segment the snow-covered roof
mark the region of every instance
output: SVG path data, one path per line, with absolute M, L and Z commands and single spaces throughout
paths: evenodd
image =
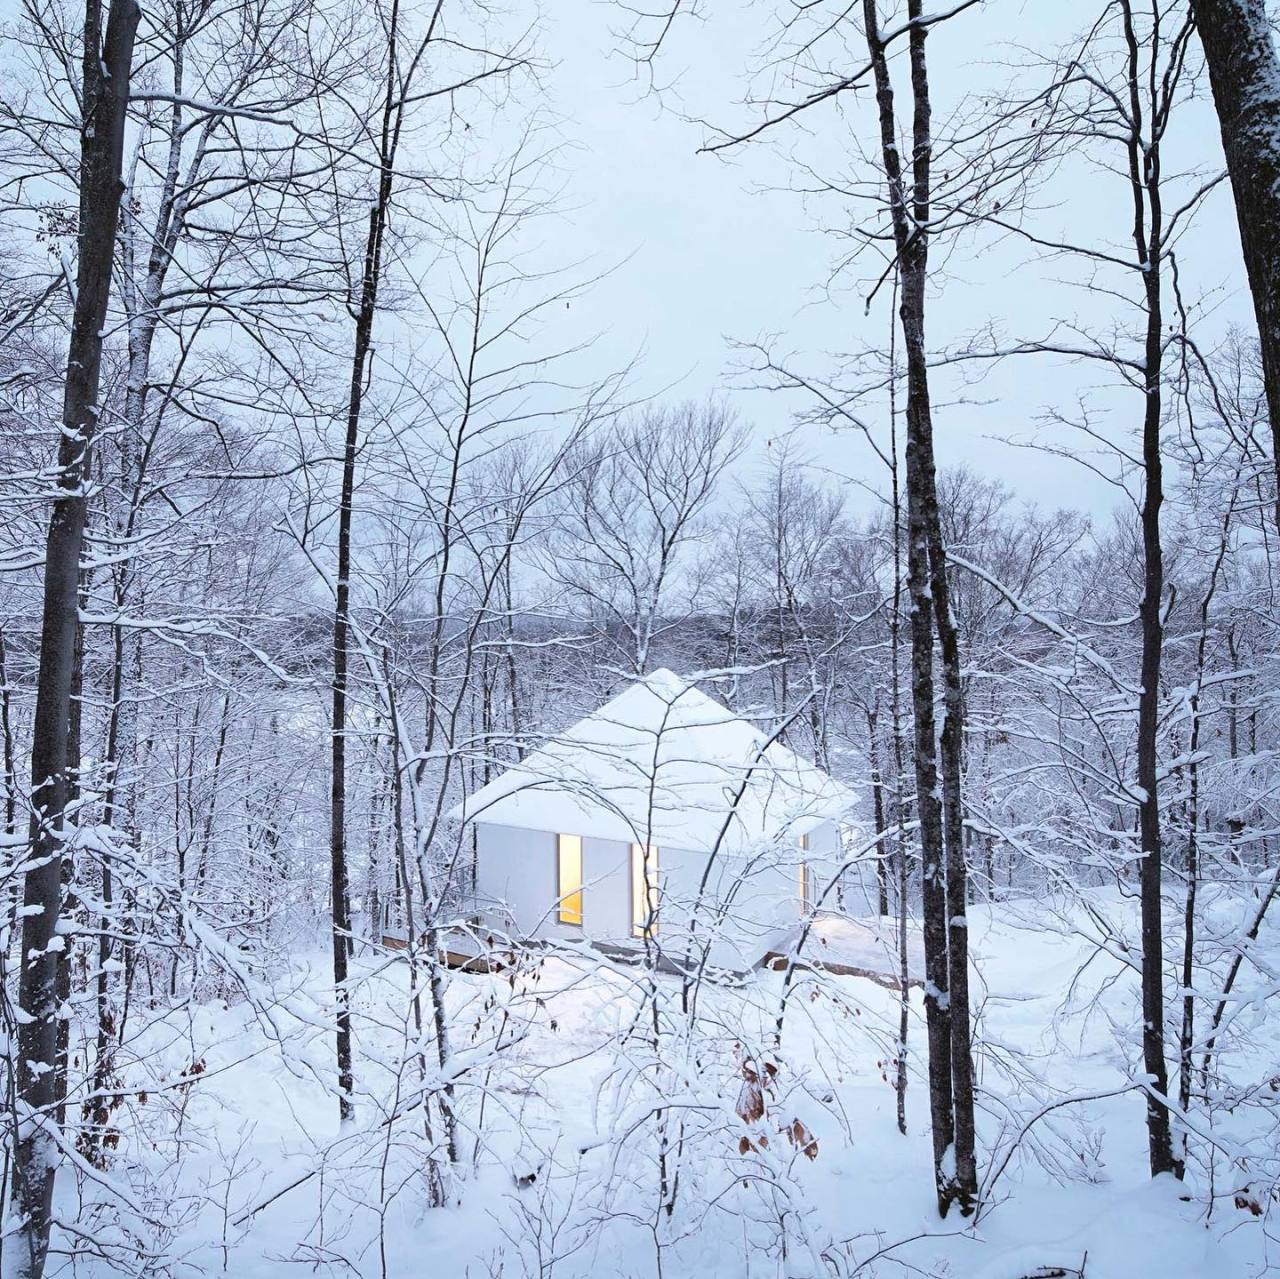
M 855 801 L 851 792 L 838 782 L 690 684 L 665 669 L 639 679 L 597 711 L 557 735 L 456 807 L 451 817 L 534 830 L 569 833 L 697 851 L 740 851 L 781 836 L 798 837 L 825 821 L 841 818 Z

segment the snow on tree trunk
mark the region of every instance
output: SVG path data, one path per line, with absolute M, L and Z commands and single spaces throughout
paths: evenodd
M 1236 207 L 1241 241 L 1258 327 L 1265 389 L 1269 410 L 1274 462 L 1280 466 L 1280 65 L 1264 0 L 1193 0 L 1192 8 L 1206 60 Z M 1280 527 L 1280 484 L 1275 495 L 1277 523 Z
M 16 1272 L 37 1279 L 43 1272 L 48 1248 L 58 1144 L 51 1130 L 61 1099 L 57 1094 L 57 994 L 63 942 L 59 929 L 62 888 L 63 831 L 70 784 L 71 702 L 77 637 L 81 555 L 87 510 L 85 487 L 97 421 L 102 348 L 120 203 L 123 140 L 135 35 L 141 12 L 134 0 L 113 0 L 103 30 L 101 5 L 90 0 L 85 13 L 80 171 L 79 252 L 58 461 L 58 492 L 49 522 L 46 548 L 40 657 L 32 751 L 31 863 L 25 881 L 19 1001 L 25 1014 L 19 1027 L 17 1076 L 20 1122 L 14 1177 L 17 1206 L 24 1219 L 16 1247 L 20 1257 Z
M 931 192 L 931 103 L 920 0 L 909 3 L 911 80 L 913 104 L 910 194 L 898 150 L 893 88 L 875 0 L 864 0 L 864 31 L 875 79 L 883 165 L 887 181 L 901 285 L 899 312 L 907 362 L 906 457 L 908 585 L 911 601 L 912 677 L 917 795 L 922 857 L 925 998 L 935 1179 L 940 1214 L 956 1202 L 966 1214 L 976 1206 L 976 1173 L 964 912 L 965 874 L 959 787 L 962 727 L 957 636 L 950 619 L 943 547 L 941 543 L 924 318 L 928 275 L 928 227 Z M 935 711 L 935 628 L 941 647 L 944 686 L 941 781 Z M 957 953 L 950 948 L 959 933 Z

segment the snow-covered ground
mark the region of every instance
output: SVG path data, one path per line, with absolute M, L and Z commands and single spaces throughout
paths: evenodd
M 1007 1279 L 1062 1275 L 1101 1279 L 1243 1279 L 1280 1264 L 1273 1223 L 1233 1206 L 1233 1171 L 1217 1160 L 1214 1208 L 1207 1216 L 1203 1167 L 1193 1168 L 1191 1192 L 1147 1177 L 1143 1101 L 1133 1087 L 1137 987 L 1118 959 L 1097 954 L 1081 915 L 1027 903 L 971 910 L 980 1021 L 981 1145 L 989 1203 L 977 1223 L 937 1219 L 931 1193 L 927 1100 L 918 1056 L 912 1062 L 905 1137 L 897 1131 L 891 1062 L 899 995 L 862 977 L 761 971 L 738 986 L 702 986 L 689 1013 L 679 978 L 611 966 L 587 952 L 552 954 L 526 973 L 452 974 L 449 994 L 460 1168 L 448 1184 L 449 1207 L 427 1208 L 424 1115 L 411 1104 L 419 1080 L 404 955 L 362 960 L 357 997 L 358 1121 L 340 1132 L 332 1078 L 332 1041 L 324 1019 L 325 962 L 318 952 L 275 982 L 287 995 L 268 1021 L 244 998 L 194 1004 L 155 1023 L 143 1040 L 155 1091 L 122 1108 L 169 1107 L 168 1142 L 140 1150 L 126 1132 L 107 1178 L 135 1185 L 136 1213 L 154 1224 L 136 1234 L 174 1274 L 421 1276 L 692 1276 L 917 1275 Z M 1230 1064 L 1243 1077 L 1266 1076 L 1280 1059 L 1280 1010 L 1265 1004 L 1251 1011 L 1252 1049 Z M 91 1221 L 104 1244 L 119 1239 L 118 1207 L 91 1218 L 79 1201 L 110 1198 L 84 1176 L 62 1182 L 61 1217 Z M 919 990 L 911 992 L 912 1050 L 924 1049 Z M 749 1119 L 751 1075 L 767 1076 L 760 1117 Z M 164 1084 L 200 1061 L 191 1086 L 167 1090 Z M 113 1272 L 106 1260 L 77 1266 L 84 1276 Z M 1085 1099 L 1034 1117 L 1067 1097 Z
M 808 966 L 819 966 L 832 973 L 870 976 L 884 984 L 899 985 L 901 964 L 894 921 L 890 918 L 855 919 L 829 913 L 819 913 L 812 921 L 796 928 L 788 944 L 780 948 L 783 953 Z M 924 972 L 924 954 L 922 937 L 917 927 L 909 925 L 907 929 L 907 970 L 909 983 L 922 984 Z

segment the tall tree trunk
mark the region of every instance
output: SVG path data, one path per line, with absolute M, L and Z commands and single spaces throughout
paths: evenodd
M 118 926 L 114 908 L 114 881 L 111 853 L 105 848 L 100 852 L 101 866 L 100 895 L 102 907 L 99 925 L 95 998 L 97 1025 L 92 1089 L 83 1106 L 80 1149 L 91 1162 L 96 1162 L 104 1129 L 109 1117 L 103 1096 L 111 1079 L 116 1027 L 110 989 L 110 974 L 113 957 L 112 933 Z M 118 813 L 121 781 L 120 742 L 122 731 L 125 636 L 124 628 L 117 624 L 112 629 L 113 651 L 110 712 L 106 748 L 106 762 L 109 769 L 103 800 L 103 825 L 109 828 L 114 825 Z M 117 576 L 116 603 L 120 608 L 122 592 Z
M 1239 752 L 1238 687 L 1239 658 L 1234 625 L 1227 627 L 1226 639 L 1232 677 L 1228 693 L 1228 738 L 1229 758 L 1234 761 L 1238 758 Z
M 1145 487 L 1141 516 L 1144 569 L 1144 591 L 1140 609 L 1142 645 L 1136 760 L 1139 809 L 1142 964 L 1143 1057 L 1150 1090 L 1147 1095 L 1147 1118 L 1151 1175 L 1175 1170 L 1167 1104 L 1168 1080 L 1164 1047 L 1162 880 L 1162 845 L 1158 788 L 1159 687 L 1163 642 L 1163 604 L 1164 580 L 1160 522 L 1163 491 L 1158 380 L 1161 342 L 1158 270 L 1148 270 L 1147 406 L 1143 426 L 1143 460 Z
M 381 276 L 383 248 L 391 208 L 395 160 L 405 106 L 404 87 L 400 85 L 400 8 L 398 0 L 391 5 L 386 31 L 387 69 L 379 139 L 379 174 L 375 200 L 369 212 L 359 300 L 356 311 L 338 524 L 333 645 L 330 836 L 333 964 L 336 1002 L 336 1040 L 340 1117 L 344 1122 L 354 1118 L 352 1047 L 347 979 L 351 948 L 349 890 L 345 833 L 346 781 L 346 733 L 352 521 L 356 464 L 360 441 L 361 418 Z M 416 66 L 435 29 L 444 0 L 436 1 L 424 40 L 412 65 Z
M 907 561 L 911 605 L 912 683 L 918 816 L 921 836 L 925 965 L 925 999 L 935 1180 L 939 1210 L 944 1216 L 953 1201 L 966 1213 L 972 1212 L 976 1198 L 971 1055 L 968 1020 L 964 850 L 959 788 L 962 733 L 958 647 L 949 614 L 937 498 L 925 325 L 931 186 L 931 107 L 921 0 L 908 0 L 912 102 L 910 192 L 900 159 L 892 82 L 875 0 L 863 0 L 864 32 L 875 80 L 883 168 L 887 183 L 901 291 L 899 306 L 907 375 L 906 429 Z M 942 649 L 945 717 L 942 727 L 943 771 L 940 794 L 934 681 L 935 625 Z
M 927 481 L 921 457 L 920 418 L 929 411 L 912 392 L 913 366 L 917 383 L 926 376 L 923 342 L 918 323 L 924 304 L 924 272 L 904 270 L 901 308 L 908 367 L 906 474 L 908 518 L 908 590 L 910 598 L 911 674 L 917 807 L 922 863 L 923 936 L 925 953 L 925 1001 L 929 1064 L 929 1086 L 935 1172 L 940 1213 L 945 1214 L 954 1196 L 949 1168 L 954 1140 L 954 1120 L 944 831 L 938 772 L 934 674 L 934 635 L 928 561 L 928 535 L 923 513 Z
M 4 828 L 6 833 L 11 835 L 17 832 L 17 783 L 14 736 L 12 726 L 12 692 L 8 676 L 6 644 L 3 629 L 0 627 L 0 745 L 2 749 L 2 764 L 4 772 Z
M 950 614 L 948 579 L 935 490 L 931 497 L 930 528 L 931 585 L 938 632 L 944 690 L 944 718 L 940 735 L 944 837 L 946 853 L 946 920 L 951 1036 L 952 1082 L 955 1136 L 954 1169 L 956 1200 L 964 1216 L 972 1213 L 976 1205 L 977 1183 L 969 979 L 967 901 L 968 891 L 967 855 L 961 792 L 963 769 L 963 691 L 958 635 Z
M 899 989 L 899 1021 L 896 1054 L 895 1085 L 897 1126 L 902 1136 L 907 1134 L 906 1099 L 908 1084 L 908 1040 L 910 1021 L 910 974 L 908 924 L 909 863 L 906 826 L 907 812 L 906 734 L 902 710 L 900 653 L 901 649 L 903 581 L 902 572 L 902 508 L 897 425 L 897 370 L 896 319 L 891 314 L 889 329 L 890 382 L 889 387 L 891 497 L 893 527 L 893 587 L 890 620 L 890 696 L 894 769 L 894 805 L 897 830 L 896 849 L 897 892 L 896 911 Z M 895 305 L 898 297 L 899 274 L 895 268 L 893 288 Z
M 938 780 L 934 698 L 934 636 L 928 562 L 928 533 L 924 515 L 928 455 L 922 456 L 922 426 L 929 431 L 928 377 L 923 328 L 927 263 L 925 239 L 907 228 L 906 194 L 898 155 L 893 93 L 874 0 L 864 0 L 867 42 L 874 62 L 883 154 L 898 243 L 900 291 L 899 311 L 907 365 L 906 444 L 907 536 L 907 582 L 910 599 L 911 671 L 917 806 L 921 838 L 926 1022 L 929 1063 L 929 1087 L 935 1179 L 940 1213 L 945 1213 L 953 1197 L 947 1166 L 954 1136 L 951 1078 L 951 1031 L 949 1010 L 943 829 Z
M 1235 201 L 1243 254 L 1255 310 L 1272 438 L 1274 464 L 1280 468 L 1280 67 L 1264 0 L 1192 0 L 1191 6 L 1204 51 Z M 1280 487 L 1277 483 L 1275 517 L 1280 529 Z
M 18 1031 L 17 1093 L 24 1115 L 15 1161 L 15 1198 L 23 1223 L 14 1243 L 20 1255 L 15 1272 L 36 1279 L 42 1276 L 48 1249 L 57 1147 L 50 1129 L 58 1103 L 54 1065 L 57 1038 L 56 993 L 60 952 L 52 948 L 60 918 L 63 820 L 67 802 L 71 697 L 78 612 L 79 569 L 86 515 L 85 485 L 89 472 L 89 453 L 98 421 L 101 356 L 122 187 L 121 174 L 124 130 L 135 35 L 141 12 L 135 0 L 112 0 L 104 31 L 100 0 L 87 0 L 85 11 L 77 278 L 58 457 L 58 494 L 51 513 L 46 544 L 41 646 L 32 745 L 31 864 L 25 879 L 20 1004 L 25 1014 Z
M 1133 212 L 1133 242 L 1143 284 L 1146 319 L 1144 354 L 1144 409 L 1142 427 L 1143 498 L 1140 516 L 1143 554 L 1143 595 L 1140 607 L 1141 654 L 1136 751 L 1140 853 L 1139 885 L 1142 952 L 1142 1047 L 1147 1086 L 1146 1103 L 1150 1168 L 1153 1176 L 1166 1172 L 1182 1173 L 1172 1146 L 1165 1047 L 1164 936 L 1162 913 L 1162 841 L 1158 786 L 1159 701 L 1164 631 L 1164 570 L 1160 520 L 1164 494 L 1161 443 L 1162 414 L 1164 232 L 1161 184 L 1161 112 L 1157 102 L 1151 102 L 1150 139 L 1143 138 L 1141 47 L 1128 0 L 1123 0 L 1125 36 L 1128 48 L 1129 135 L 1127 141 Z
M 511 733 L 516 762 L 520 761 L 525 753 L 522 723 L 520 692 L 515 646 L 516 637 L 514 599 L 511 576 L 510 559 L 508 554 L 501 576 L 504 613 L 504 653 L 506 665 Z M 509 544 L 513 537 L 509 534 Z
M 354 1119 L 354 1083 L 348 982 L 349 968 L 350 909 L 345 830 L 346 792 L 346 748 L 352 513 L 363 394 L 376 304 L 382 240 L 386 210 L 381 191 L 390 189 L 390 174 L 383 173 L 377 205 L 370 211 L 360 304 L 357 313 L 344 450 L 337 538 L 337 572 L 332 653 L 331 786 L 330 823 L 332 944 L 336 1013 L 336 1047 L 340 1117 L 343 1123 Z
M 17 833 L 17 805 L 18 801 L 15 745 L 12 727 L 12 689 L 9 683 L 6 646 L 3 629 L 0 629 L 0 736 L 3 742 L 5 833 L 11 836 Z M 15 877 L 8 888 L 5 906 L 5 922 L 8 928 L 7 948 L 18 933 L 19 908 L 22 892 L 22 883 Z
M 950 595 L 937 492 L 930 405 L 924 361 L 923 296 L 919 304 L 920 378 L 923 382 L 922 409 L 917 426 L 922 469 L 920 495 L 928 540 L 929 579 L 941 658 L 944 714 L 939 743 L 942 778 L 942 808 L 945 855 L 945 897 L 954 1143 L 952 1160 L 953 1194 L 963 1216 L 972 1214 L 976 1207 L 977 1185 L 969 981 L 966 854 L 962 799 L 964 703 L 958 633 L 951 616 Z M 908 39 L 914 105 L 913 132 L 913 227 L 921 244 L 921 275 L 926 277 L 927 231 L 930 219 L 932 146 L 930 93 L 926 52 L 927 26 L 922 24 L 922 0 L 908 0 L 908 17 L 914 24 Z
M 873 800 L 873 818 L 878 835 L 877 846 L 877 863 L 878 915 L 883 918 L 889 915 L 888 881 L 889 869 L 889 843 L 886 826 L 886 807 L 884 801 L 884 787 L 879 763 L 877 711 L 868 705 L 866 712 L 868 731 L 868 744 Z

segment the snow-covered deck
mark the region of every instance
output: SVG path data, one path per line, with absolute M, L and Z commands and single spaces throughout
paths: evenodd
M 776 942 L 760 962 L 761 967 L 784 968 L 794 958 L 797 965 L 838 975 L 862 976 L 892 990 L 900 987 L 900 964 L 895 921 L 890 918 L 853 918 L 820 912 L 809 926 L 801 944 L 802 927 L 798 924 Z M 501 968 L 514 961 L 514 952 L 525 947 L 545 947 L 554 943 L 513 939 L 506 929 L 493 927 L 492 920 L 482 919 L 471 927 L 451 927 L 441 931 L 440 944 L 443 957 L 448 966 L 469 969 Z M 907 941 L 908 985 L 923 985 L 924 961 L 922 938 L 917 927 L 909 923 Z M 593 943 L 601 954 L 624 961 L 640 957 L 641 945 Z M 391 949 L 403 949 L 407 943 L 403 932 L 386 931 L 382 942 Z
M 798 925 L 764 960 L 767 965 L 778 968 L 785 967 L 794 955 L 796 964 L 840 975 L 862 976 L 891 989 L 899 989 L 901 968 L 895 922 L 892 918 L 874 917 L 855 919 L 833 914 L 819 913 L 809 926 L 801 943 L 802 925 Z M 923 944 L 919 929 L 909 923 L 907 935 L 908 985 L 922 985 L 924 972 Z

